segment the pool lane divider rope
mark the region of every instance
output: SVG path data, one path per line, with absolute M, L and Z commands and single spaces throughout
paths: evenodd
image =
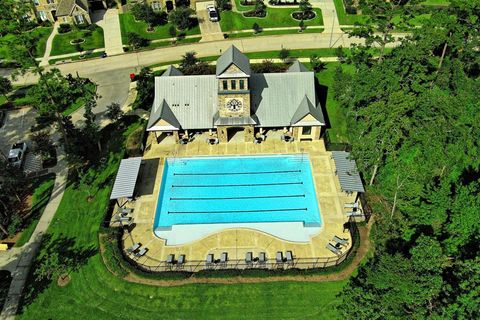
M 212 214 L 233 213 L 261 213 L 278 212 L 299 211 L 308 211 L 308 208 L 292 208 L 290 209 L 279 209 L 247 210 L 241 210 L 219 211 L 198 211 L 194 212 L 184 211 L 168 211 L 167 214 L 208 214 L 212 213 Z
M 264 186 L 285 185 L 302 185 L 305 183 L 301 182 L 281 182 L 279 183 L 263 183 L 243 184 L 231 184 L 201 185 L 197 185 L 199 184 L 193 185 L 171 185 L 172 188 L 185 188 L 206 187 L 236 187 L 245 187 Z
M 212 172 L 206 173 L 173 173 L 174 176 L 202 176 L 223 175 L 255 175 L 264 174 L 295 173 L 300 173 L 303 171 L 301 170 L 283 170 L 281 171 L 270 171 L 248 172 L 220 172 L 216 173 Z
M 171 196 L 170 200 L 180 201 L 183 200 L 234 200 L 255 199 L 261 199 L 282 198 L 305 198 L 305 194 L 301 194 L 297 195 L 283 195 L 263 196 L 248 196 L 240 197 L 242 196 L 236 197 L 223 197 L 203 198 L 172 198 Z

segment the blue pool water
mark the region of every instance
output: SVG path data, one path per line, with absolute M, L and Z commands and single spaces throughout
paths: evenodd
M 227 157 L 168 158 L 165 164 L 156 212 L 154 229 L 170 229 L 172 225 L 187 224 L 235 223 L 270 222 L 303 222 L 306 227 L 321 227 L 321 218 L 315 192 L 309 158 L 305 155 L 281 155 L 283 156 Z

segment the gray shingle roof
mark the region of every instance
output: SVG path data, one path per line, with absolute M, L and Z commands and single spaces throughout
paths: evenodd
M 287 72 L 308 72 L 309 70 L 301 63 L 297 60 L 295 60 L 292 65 L 288 68 Z
M 111 193 L 110 200 L 113 200 L 121 198 L 130 198 L 134 195 L 134 191 L 140 167 L 142 159 L 141 157 L 135 157 L 121 160 L 120 166 L 117 174 L 113 188 Z
M 217 80 L 214 75 L 198 75 L 194 76 L 179 76 L 155 77 L 155 98 L 151 113 L 151 117 L 159 113 L 159 108 L 163 108 L 164 101 L 173 113 L 181 126 L 182 129 L 208 129 L 213 128 L 213 120 L 214 116 L 217 111 L 217 95 L 218 89 Z
M 171 109 L 165 101 L 165 99 L 163 99 L 158 108 L 156 108 L 154 112 L 151 113 L 147 126 L 147 130 L 152 128 L 157 122 L 158 120 L 162 119 L 169 123 L 171 125 L 178 129 L 180 128 L 180 124 L 178 120 Z
M 165 71 L 161 76 L 163 77 L 172 76 L 182 76 L 183 74 L 182 72 L 173 66 L 171 65 L 169 65 Z
M 257 122 L 251 117 L 216 117 L 214 124 L 216 126 L 224 126 L 253 125 L 257 124 Z
M 88 12 L 88 8 L 89 8 L 87 0 L 61 0 L 58 5 L 56 15 L 59 16 L 66 16 L 70 15 L 72 11 L 75 4 L 81 8 Z
M 338 176 L 340 183 L 341 189 L 346 192 L 365 192 L 363 184 L 354 160 L 350 159 L 350 153 L 343 151 L 333 151 L 332 154 L 335 164 L 336 168 L 336 172 Z
M 243 72 L 248 75 L 252 74 L 251 73 L 250 63 L 248 57 L 241 52 L 234 46 L 232 45 L 218 58 L 216 66 L 216 74 L 217 76 L 221 74 L 232 64 L 236 66 Z
M 309 98 L 305 95 L 297 109 L 291 120 L 291 125 L 299 124 L 299 125 L 303 123 L 302 119 L 309 114 L 310 114 L 318 121 L 316 122 L 309 121 L 306 125 L 325 125 L 323 114 L 321 110 L 321 106 L 319 105 L 316 107 L 312 104 Z

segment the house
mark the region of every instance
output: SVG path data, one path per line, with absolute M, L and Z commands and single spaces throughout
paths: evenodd
M 253 142 L 256 135 L 262 135 L 269 130 L 280 131 L 296 140 L 318 140 L 325 122 L 316 89 L 315 75 L 297 61 L 285 73 L 254 73 L 251 69 L 249 59 L 235 47 L 232 46 L 217 59 L 215 75 L 185 75 L 170 65 L 163 75 L 155 78 L 155 97 L 148 124 L 146 129 L 157 138 L 162 134 L 173 135 L 177 141 L 185 134 L 205 132 L 223 142 L 228 142 L 233 135 L 243 131 L 244 142 Z
M 146 3 L 151 6 L 152 9 L 156 11 L 163 10 L 167 12 L 169 12 L 176 8 L 178 2 L 178 6 L 180 6 L 180 1 L 184 4 L 188 5 L 193 9 L 195 9 L 195 6 L 196 0 L 187 1 L 169 0 L 145 0 Z M 135 2 L 139 3 L 143 2 L 143 0 L 138 0 Z
M 41 21 L 49 21 L 53 22 L 58 21 L 61 23 L 91 24 L 91 11 L 97 9 L 106 9 L 106 4 L 105 0 L 32 0 L 37 17 Z

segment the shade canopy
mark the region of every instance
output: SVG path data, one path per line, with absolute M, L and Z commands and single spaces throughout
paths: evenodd
M 135 187 L 142 159 L 141 157 L 136 157 L 122 160 L 118 171 L 110 198 L 110 200 L 114 200 L 122 198 L 129 198 L 133 197 Z
M 350 193 L 353 192 L 365 192 L 363 184 L 359 173 L 357 169 L 356 164 L 354 160 L 350 159 L 350 153 L 343 151 L 333 151 L 332 153 L 336 168 L 337 173 L 342 191 Z

